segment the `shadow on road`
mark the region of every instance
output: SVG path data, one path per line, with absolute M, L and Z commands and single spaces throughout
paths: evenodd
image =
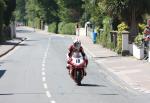
M 23 44 L 13 43 L 8 41 L 8 42 L 1 43 L 1 45 L 12 45 L 25 46 L 29 46 L 27 44 Z
M 93 87 L 107 87 L 105 85 L 101 85 L 93 84 L 81 84 L 80 86 Z
M 5 74 L 6 70 L 0 70 L 0 78 Z
M 16 32 L 21 33 L 31 33 L 35 31 L 23 30 L 16 30 Z
M 109 93 L 111 94 L 98 94 L 101 95 L 118 95 L 120 94 L 115 94 L 111 93 L 113 94 Z
M 15 95 L 12 93 L 2 93 L 4 94 L 0 94 L 1 95 Z
M 40 94 L 46 94 L 44 93 L 0 93 L 0 97 L 1 96 L 14 95 L 26 95 L 31 94 L 29 95 Z
M 117 58 L 121 56 L 102 56 L 100 57 L 93 57 L 94 59 L 107 58 Z

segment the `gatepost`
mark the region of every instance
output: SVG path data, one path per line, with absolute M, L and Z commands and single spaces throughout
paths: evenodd
M 129 54 L 129 32 L 127 31 L 123 31 L 122 34 L 122 56 L 130 55 Z

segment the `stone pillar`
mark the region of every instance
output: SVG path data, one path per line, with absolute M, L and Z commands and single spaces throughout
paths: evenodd
M 10 24 L 11 32 L 11 39 L 15 38 L 16 36 L 16 27 L 15 22 L 14 22 Z
M 122 56 L 130 55 L 129 54 L 129 32 L 128 31 L 124 31 L 123 33 L 122 31 Z
M 44 30 L 44 31 L 48 32 L 48 25 L 45 25 Z

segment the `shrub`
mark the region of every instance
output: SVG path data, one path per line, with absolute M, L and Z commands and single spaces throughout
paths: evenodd
M 39 18 L 36 17 L 33 22 L 33 27 L 40 29 L 41 27 L 40 28 L 40 23 L 41 23 Z
M 50 24 L 49 24 L 48 28 L 48 32 L 57 33 L 57 24 L 58 23 L 54 22 Z
M 62 34 L 62 30 L 63 26 L 67 23 L 63 22 L 60 22 L 58 25 L 58 33 Z
M 104 27 L 103 25 L 103 31 L 100 38 L 100 41 L 103 47 L 107 47 L 110 48 L 111 46 L 110 47 L 111 43 L 110 39 L 111 39 L 110 35 L 111 27 L 110 22 L 110 18 L 109 17 L 105 17 L 104 21 L 103 19 L 103 23 Z
M 128 27 L 125 23 L 126 22 L 123 22 L 117 26 L 118 30 L 117 44 L 117 49 L 116 50 L 119 55 L 122 51 L 122 32 L 126 30 Z
M 142 39 L 143 39 L 143 35 L 142 35 L 139 33 L 134 40 L 134 42 L 140 49 L 143 45 L 141 44 L 143 44 Z
M 69 34 L 74 35 L 75 33 L 75 25 L 77 24 L 73 23 L 65 23 L 61 22 L 58 27 L 58 32 L 62 34 Z

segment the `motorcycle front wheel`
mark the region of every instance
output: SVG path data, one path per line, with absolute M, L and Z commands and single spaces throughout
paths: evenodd
M 77 70 L 76 73 L 76 80 L 75 80 L 77 84 L 77 85 L 81 85 L 82 76 L 82 72 Z

